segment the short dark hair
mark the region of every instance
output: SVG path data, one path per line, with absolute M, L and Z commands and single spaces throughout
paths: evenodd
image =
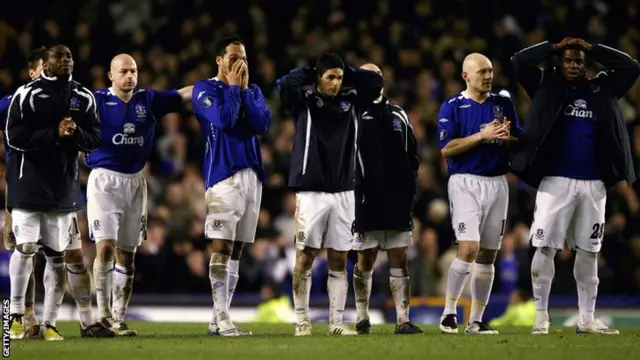
M 222 38 L 217 41 L 215 47 L 215 56 L 224 56 L 226 53 L 226 48 L 232 44 L 241 45 L 245 46 L 245 43 L 239 35 L 232 34 L 234 35 L 229 35 Z
M 316 61 L 315 67 L 316 73 L 321 77 L 327 70 L 337 68 L 344 70 L 345 66 L 343 61 L 341 57 L 334 53 L 326 53 L 319 56 Z
M 44 58 L 46 50 L 44 46 L 41 47 L 33 50 L 29 53 L 29 54 L 27 58 L 27 64 L 28 68 L 34 70 L 38 67 L 38 63 L 40 60 L 44 60 Z

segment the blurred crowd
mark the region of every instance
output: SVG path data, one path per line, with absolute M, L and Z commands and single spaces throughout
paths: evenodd
M 139 67 L 139 86 L 162 90 L 181 87 L 217 75 L 213 45 L 222 34 L 238 33 L 246 40 L 251 80 L 261 86 L 272 112 L 272 127 L 261 140 L 269 187 L 264 189 L 256 242 L 244 251 L 237 293 L 258 293 L 265 284 L 278 284 L 286 291 L 294 262 L 293 229 L 296 196 L 286 188 L 286 176 L 294 130 L 292 119 L 282 112 L 275 81 L 294 67 L 305 65 L 319 53 L 330 50 L 341 54 L 351 67 L 371 61 L 381 66 L 386 80 L 386 97 L 406 109 L 418 140 L 421 159 L 415 213 L 414 245 L 409 249 L 413 291 L 416 296 L 443 296 L 447 267 L 455 255 L 446 189 L 447 177 L 436 139 L 437 112 L 443 100 L 465 89 L 460 77 L 461 60 L 470 52 L 482 52 L 492 59 L 495 73 L 494 91 L 506 90 L 512 95 L 522 122 L 526 122 L 530 101 L 514 80 L 509 58 L 515 51 L 544 40 L 556 42 L 569 35 L 615 47 L 637 58 L 640 44 L 639 1 L 625 0 L 607 1 L 590 0 L 492 1 L 490 7 L 484 2 L 457 0 L 303 0 L 239 0 L 223 3 L 201 0 L 88 0 L 46 1 L 29 1 L 30 11 L 0 17 L 0 95 L 9 94 L 28 79 L 25 67 L 26 54 L 35 47 L 57 43 L 68 45 L 75 56 L 74 78 L 92 90 L 109 87 L 107 74 L 111 57 L 123 51 L 132 54 Z M 205 141 L 189 105 L 181 114 L 169 114 L 159 122 L 154 154 L 144 170 L 148 180 L 150 218 L 147 241 L 139 249 L 136 261 L 135 293 L 208 293 L 210 288 L 208 277 L 209 245 L 203 236 L 205 208 L 201 169 Z M 601 269 L 600 294 L 638 294 L 640 290 L 640 183 L 633 188 L 622 184 L 610 190 Z M 511 194 L 508 226 L 500 256 L 494 292 L 505 293 L 528 286 L 528 239 L 536 192 L 510 176 Z M 620 102 L 628 124 L 637 166 L 640 170 L 640 81 Z M 575 294 L 570 250 L 559 253 L 553 293 Z M 385 257 L 382 253 L 378 261 L 374 293 L 388 293 Z M 314 293 L 325 292 L 326 260 L 318 259 L 314 269 Z M 86 219 L 83 223 L 84 250 L 89 268 L 93 264 L 94 248 L 88 238 Z M 89 173 L 85 168 L 80 179 L 85 185 Z

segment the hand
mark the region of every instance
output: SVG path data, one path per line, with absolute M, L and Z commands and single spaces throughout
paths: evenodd
M 587 51 L 591 50 L 592 46 L 591 44 L 582 39 L 576 38 L 575 40 L 574 38 L 571 44 L 572 45 L 577 45 L 581 47 L 585 50 Z
M 572 38 L 566 37 L 568 38 L 564 38 L 561 42 L 554 44 L 553 43 L 553 48 L 557 50 L 560 50 L 564 48 L 570 44 L 570 43 L 576 39 Z
M 511 121 L 505 118 L 503 122 L 501 123 L 502 129 L 504 129 L 505 131 L 506 132 L 497 139 L 501 140 L 505 140 L 505 141 L 510 139 L 511 135 L 510 136 L 510 131 Z
M 69 117 L 65 117 L 59 124 L 58 128 L 58 132 L 60 137 L 64 137 L 73 135 L 77 127 L 76 123 Z
M 508 125 L 502 123 L 498 120 L 495 120 L 490 123 L 480 130 L 480 136 L 483 141 L 491 141 L 505 137 L 509 135 Z
M 249 78 L 248 67 L 247 63 L 243 61 L 242 74 L 242 82 L 241 87 L 243 90 L 248 88 L 249 82 Z
M 227 73 L 227 78 L 229 85 L 234 86 L 241 86 L 242 84 L 242 70 L 244 65 L 244 61 L 236 61 L 232 66 L 228 74 Z

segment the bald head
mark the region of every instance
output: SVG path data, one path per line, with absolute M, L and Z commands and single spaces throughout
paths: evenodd
M 491 62 L 487 57 L 482 54 L 478 53 L 471 53 L 464 58 L 463 65 L 463 72 L 475 72 L 479 68 L 484 67 L 491 66 Z
M 137 65 L 133 57 L 127 54 L 119 54 L 112 59 L 110 66 L 109 79 L 111 80 L 113 88 L 124 93 L 130 93 L 137 85 L 137 75 L 138 77 Z
M 382 75 L 382 72 L 380 68 L 376 65 L 372 63 L 366 63 L 360 67 L 361 69 L 373 71 L 381 75 Z
M 467 85 L 467 90 L 471 90 L 482 94 L 490 92 L 493 79 L 493 69 L 491 61 L 484 55 L 479 53 L 471 53 L 465 57 L 462 67 L 462 76 Z

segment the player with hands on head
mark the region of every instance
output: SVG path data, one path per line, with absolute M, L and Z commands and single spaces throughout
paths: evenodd
M 237 36 L 229 36 L 218 41 L 216 47 L 216 62 L 219 68 L 216 78 L 198 81 L 194 86 L 192 103 L 195 115 L 205 136 L 206 146 L 203 173 L 205 181 L 207 212 L 205 223 L 205 237 L 211 241 L 212 251 L 209 268 L 214 309 L 212 319 L 207 331 L 208 335 L 237 336 L 251 335 L 250 331 L 237 328 L 230 319 L 229 308 L 239 277 L 239 263 L 245 244 L 252 244 L 255 239 L 265 175 L 259 136 L 267 132 L 271 122 L 271 113 L 266 105 L 261 89 L 255 84 L 250 84 L 246 50 L 242 39 Z
M 11 292 L 11 327 L 21 320 L 25 313 L 25 297 L 33 268 L 33 257 L 39 243 L 46 260 L 43 282 L 45 291 L 43 321 L 40 331 L 44 340 L 64 340 L 56 327 L 58 310 L 64 296 L 66 280 L 64 262 L 66 249 L 71 245 L 80 246 L 76 212 L 81 208 L 78 199 L 80 188 L 78 180 L 78 151 L 89 152 L 95 150 L 100 142 L 100 123 L 94 98 L 90 91 L 72 79 L 74 61 L 71 52 L 65 45 L 56 45 L 47 49 L 44 56 L 42 73 L 37 79 L 19 88 L 11 98 L 5 131 L 6 141 L 10 149 L 6 178 L 8 189 L 7 207 L 11 212 L 11 217 L 16 243 L 10 262 Z M 75 289 L 83 292 L 81 306 L 82 336 L 111 337 L 112 332 L 103 332 L 104 326 L 91 327 L 91 318 L 89 289 L 86 283 L 71 288 L 77 300 Z M 66 267 L 69 272 L 74 272 L 71 267 L 77 263 L 77 259 Z M 87 269 L 82 265 L 73 268 L 79 272 Z M 82 252 L 78 251 L 79 256 L 82 263 Z
M 470 321 L 465 328 L 465 334 L 499 334 L 483 320 L 484 310 L 489 301 L 493 284 L 495 271 L 494 263 L 501 246 L 506 225 L 509 196 L 509 189 L 505 175 L 509 168 L 509 156 L 507 144 L 516 141 L 520 131 L 519 121 L 513 104 L 509 97 L 492 93 L 493 69 L 491 61 L 482 54 L 474 53 L 467 56 L 463 61 L 462 77 L 467 84 L 465 91 L 443 102 L 438 117 L 438 133 L 441 152 L 446 161 L 449 175 L 448 190 L 452 221 L 457 243 L 457 256 L 451 263 L 447 277 L 445 306 L 440 323 L 440 331 L 447 334 L 458 333 L 457 304 L 466 283 L 475 265 L 471 281 L 472 308 Z
M 357 184 L 355 190 L 356 205 L 353 246 L 358 258 L 354 271 L 353 281 L 357 314 L 356 331 L 360 334 L 371 334 L 371 324 L 369 318 L 369 302 L 371 294 L 373 268 L 379 249 L 387 253 L 389 267 L 390 287 L 396 310 L 396 334 L 418 334 L 424 332 L 409 320 L 411 289 L 408 266 L 407 249 L 413 242 L 413 207 L 416 190 L 417 172 L 420 162 L 417 152 L 417 142 L 413 133 L 413 127 L 404 110 L 399 106 L 391 103 L 381 92 L 379 97 L 366 107 L 360 118 L 361 122 L 361 133 L 358 146 L 357 167 Z M 373 71 L 382 75 L 381 69 L 374 64 L 364 64 L 361 68 Z
M 329 265 L 327 285 L 330 307 L 329 333 L 335 335 L 358 335 L 355 331 L 342 321 L 348 289 L 346 266 L 348 252 L 351 248 L 353 226 L 355 218 L 355 200 L 354 196 L 357 143 L 359 136 L 359 119 L 363 110 L 379 97 L 384 81 L 381 75 L 373 71 L 346 67 L 341 57 L 333 53 L 326 53 L 317 58 L 315 67 L 307 66 L 293 70 L 277 81 L 279 87 L 282 104 L 294 119 L 296 131 L 291 159 L 288 186 L 296 192 L 295 243 L 297 249 L 293 277 L 293 296 L 296 319 L 295 336 L 311 336 L 311 324 L 309 316 L 309 300 L 311 285 L 311 271 L 314 259 L 321 250 L 326 249 Z M 313 89 L 306 89 L 310 84 Z
M 627 127 L 617 100 L 625 95 L 640 75 L 640 65 L 627 54 L 602 44 L 590 44 L 581 39 L 567 38 L 555 44 L 546 41 L 521 50 L 512 57 L 517 80 L 532 100 L 532 104 L 528 124 L 518 142 L 513 149 L 512 172 L 530 186 L 537 189 L 536 203 L 530 237 L 532 244 L 536 249 L 531 266 L 533 291 L 537 312 L 532 334 L 549 334 L 548 304 L 551 286 L 555 271 L 554 256 L 566 246 L 575 251 L 574 274 L 577 285 L 579 315 L 577 333 L 619 334 L 617 330 L 609 328 L 594 316 L 599 281 L 597 256 L 601 248 L 605 224 L 606 191 L 623 180 L 630 186 L 636 179 Z M 599 63 L 606 68 L 591 79 L 587 77 L 587 58 Z M 555 53 L 560 54 L 561 64 L 548 69 L 537 67 Z
M 87 186 L 87 215 L 91 239 L 96 243 L 96 256 L 93 267 L 97 303 L 100 321 L 121 336 L 133 336 L 138 333 L 126 324 L 126 313 L 133 289 L 135 253 L 138 247 L 146 238 L 147 214 L 147 185 L 142 171 L 153 150 L 157 122 L 168 113 L 179 112 L 184 108 L 184 102 L 191 99 L 192 86 L 165 91 L 158 91 L 147 88 L 137 88 L 138 72 L 136 61 L 129 54 L 120 54 L 111 59 L 109 75 L 111 87 L 94 92 L 101 123 L 102 140 L 99 149 L 85 155 L 85 163 L 91 170 Z M 62 123 L 65 132 L 74 133 L 72 124 Z

